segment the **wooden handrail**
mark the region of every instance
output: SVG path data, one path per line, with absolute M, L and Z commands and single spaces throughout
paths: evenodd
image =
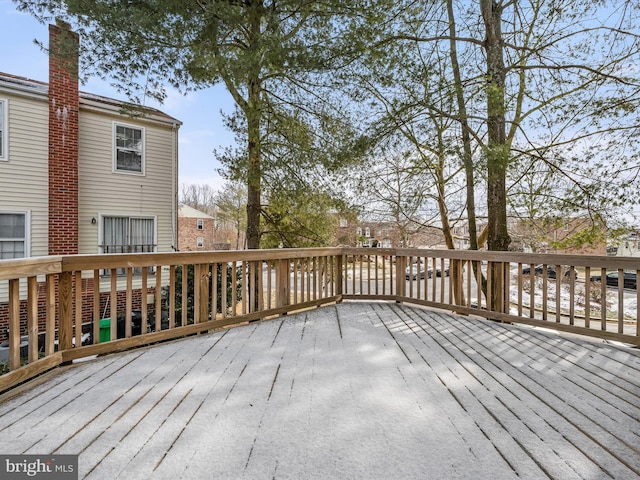
M 156 342 L 344 300 L 384 300 L 412 303 L 507 322 L 528 324 L 640 345 L 637 313 L 631 318 L 622 309 L 631 296 L 640 304 L 640 291 L 591 283 L 590 276 L 630 270 L 640 277 L 640 258 L 447 250 L 360 248 L 317 248 L 227 251 L 54 256 L 0 261 L 0 339 L 10 341 L 5 363 L 9 373 L 0 376 L 0 392 L 57 364 L 90 355 L 104 354 Z M 91 345 L 82 345 L 83 333 L 91 335 Z M 534 273 L 535 265 L 543 265 L 540 276 Z M 599 301 L 610 294 L 612 304 Z M 550 270 L 561 274 L 550 278 Z M 611 315 L 614 306 L 618 313 Z

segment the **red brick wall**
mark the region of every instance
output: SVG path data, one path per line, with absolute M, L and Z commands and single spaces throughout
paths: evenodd
M 94 303 L 93 299 L 94 289 L 93 279 L 82 279 L 82 323 L 92 323 Z M 38 332 L 44 332 L 46 327 L 46 300 L 45 283 L 38 283 Z M 0 342 L 7 340 L 8 336 L 8 303 L 4 302 L 0 304 Z M 100 294 L 100 318 L 113 318 L 110 302 L 110 292 L 103 290 Z M 144 295 L 140 289 L 132 290 L 132 310 L 140 310 L 142 306 L 142 301 L 146 301 L 147 295 L 155 293 L 155 288 L 148 288 Z M 27 335 L 27 300 L 20 302 L 20 335 Z M 117 313 L 123 315 L 126 311 L 126 290 L 117 291 Z M 56 294 L 55 304 L 56 308 L 55 316 L 57 330 L 58 326 L 59 302 Z M 155 304 L 148 304 L 148 314 L 153 315 L 155 311 Z M 83 330 L 90 331 L 91 325 L 86 325 Z M 75 316 L 75 294 L 73 300 L 73 311 Z
M 78 119 L 79 103 L 78 80 L 78 36 L 69 30 L 69 26 L 59 21 L 57 25 L 49 25 L 50 45 L 49 78 L 49 224 L 48 251 L 49 255 L 78 253 Z
M 203 218 L 203 230 L 197 228 L 198 218 L 178 217 L 178 250 L 183 251 L 214 250 L 214 219 L 210 218 Z M 204 241 L 203 247 L 197 247 L 197 237 L 202 237 Z

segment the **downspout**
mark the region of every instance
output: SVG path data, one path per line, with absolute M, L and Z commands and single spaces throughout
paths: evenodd
M 176 208 L 178 200 L 178 143 L 177 138 L 179 126 L 175 121 L 172 125 L 172 160 L 173 164 L 172 173 L 172 177 L 174 192 L 173 197 L 171 218 L 172 224 L 172 250 L 176 251 L 178 250 L 177 227 L 177 208 Z

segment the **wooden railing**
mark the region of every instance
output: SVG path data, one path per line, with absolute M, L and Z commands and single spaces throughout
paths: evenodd
M 184 253 L 158 253 L 60 256 L 0 261 L 0 341 L 6 340 L 0 356 L 0 392 L 50 369 L 77 359 L 118 351 L 345 300 L 383 300 L 418 304 L 501 321 L 550 328 L 640 346 L 637 306 L 640 296 L 637 286 L 630 283 L 640 272 L 640 259 L 628 258 L 413 249 L 343 248 L 323 248 Z M 632 272 L 627 285 L 611 286 L 590 277 L 610 273 Z

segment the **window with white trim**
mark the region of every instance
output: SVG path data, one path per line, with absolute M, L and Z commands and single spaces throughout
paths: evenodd
M 121 124 L 114 122 L 113 126 L 114 140 L 114 171 L 118 172 L 140 174 L 144 174 L 144 142 L 145 132 L 144 128 L 131 125 Z
M 0 260 L 7 259 L 24 258 L 28 256 L 28 214 L 25 212 L 0 212 Z
M 100 253 L 137 253 L 152 252 L 156 251 L 156 217 L 103 216 L 101 226 L 101 236 Z M 137 274 L 141 273 L 141 268 L 136 268 L 133 272 Z M 119 269 L 118 274 L 126 273 L 124 269 Z
M 204 246 L 204 237 L 197 237 L 197 247 L 199 248 L 203 248 Z
M 8 107 L 8 101 L 4 99 L 0 99 L 0 161 L 4 161 L 8 160 Z
M 202 219 L 197 219 L 197 229 L 200 230 L 204 230 L 204 220 Z

